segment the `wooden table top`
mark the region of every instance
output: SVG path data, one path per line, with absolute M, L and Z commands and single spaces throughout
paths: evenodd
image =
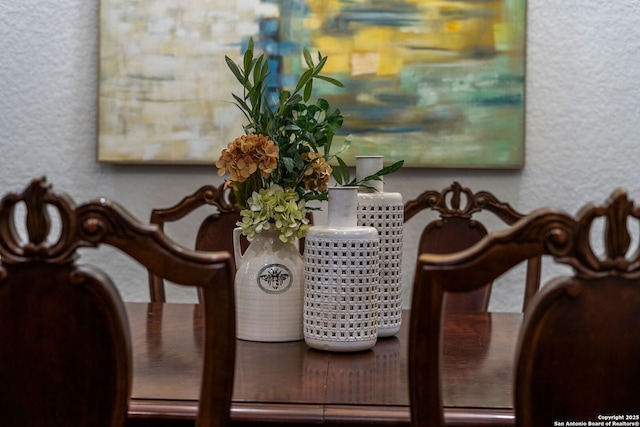
M 236 423 L 270 422 L 327 423 L 352 423 L 408 425 L 410 419 L 407 370 L 408 312 L 404 312 L 402 331 L 395 337 L 380 339 L 372 350 L 359 353 L 330 353 L 311 349 L 302 341 L 283 343 L 263 343 L 238 340 L 235 379 L 231 418 Z M 130 415 L 131 419 L 176 420 L 193 420 L 196 414 L 202 362 L 202 324 L 200 306 L 189 304 L 126 303 L 133 342 L 134 362 L 133 385 Z M 445 419 L 449 425 L 513 425 L 512 392 L 512 368 L 517 334 L 522 318 L 521 314 L 504 313 L 446 315 L 444 328 L 444 393 Z

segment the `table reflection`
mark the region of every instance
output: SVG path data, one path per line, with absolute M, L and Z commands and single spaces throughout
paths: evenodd
M 406 396 L 405 364 L 401 356 L 401 348 L 400 341 L 394 337 L 379 339 L 372 349 L 364 352 L 345 354 L 337 353 L 331 355 L 331 364 L 328 379 L 327 403 L 339 403 L 348 402 L 355 404 L 371 404 L 377 402 L 396 402 Z
M 302 341 L 277 343 L 267 343 L 238 340 L 237 347 L 234 395 L 234 400 L 243 401 L 279 402 L 283 403 L 294 402 L 319 402 L 324 398 L 324 383 L 327 373 L 328 359 L 326 355 L 308 355 L 308 349 Z

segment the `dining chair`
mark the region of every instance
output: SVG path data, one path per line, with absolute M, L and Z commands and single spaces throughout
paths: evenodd
M 170 207 L 153 209 L 150 218 L 150 223 L 155 224 L 164 232 L 166 223 L 179 221 L 199 208 L 205 206 L 213 207 L 212 212 L 200 224 L 196 237 L 195 250 L 200 251 L 224 251 L 234 254 L 232 230 L 236 227 L 236 223 L 242 220 L 235 203 L 235 199 L 232 189 L 221 184 L 219 186 L 205 185 L 199 188 L 193 193 L 185 197 L 176 204 Z M 165 285 L 162 277 L 149 270 L 149 288 L 151 302 L 166 302 Z M 241 243 L 243 250 L 248 246 L 248 241 L 242 236 Z M 232 277 L 235 276 L 235 263 L 232 263 Z M 198 291 L 198 300 L 202 302 L 202 294 Z
M 487 191 L 475 192 L 455 181 L 441 191 L 426 190 L 414 199 L 407 201 L 404 207 L 404 219 L 405 223 L 423 211 L 427 210 L 437 212 L 439 217 L 430 221 L 424 226 L 418 245 L 418 254 L 423 253 L 445 254 L 460 251 L 468 248 L 487 235 L 487 228 L 480 221 L 476 215 L 482 212 L 489 212 L 509 227 L 525 216 Z M 484 286 L 469 292 L 449 295 L 446 301 L 446 311 L 486 312 L 488 309 L 492 286 L 492 282 L 487 282 Z M 523 306 L 523 312 L 539 287 L 541 272 L 541 258 L 532 258 L 527 261 Z
M 635 205 L 623 190 L 617 188 L 603 205 L 586 205 L 575 217 L 549 208 L 534 211 L 508 230 L 492 232 L 468 250 L 449 255 L 421 254 L 418 263 L 410 317 L 410 334 L 408 354 L 411 415 L 413 426 L 443 426 L 442 365 L 442 341 L 440 325 L 443 314 L 444 293 L 462 292 L 479 288 L 528 258 L 546 256 L 573 269 L 573 275 L 552 280 L 535 295 L 523 317 L 514 362 L 514 401 L 516 425 L 522 427 L 538 427 L 566 421 L 602 422 L 601 415 L 637 416 L 640 402 L 640 320 L 640 249 L 629 230 L 630 224 L 637 228 L 640 217 L 640 206 Z
M 185 197 L 175 205 L 167 208 L 156 208 L 151 211 L 150 223 L 155 224 L 164 231 L 166 223 L 179 221 L 199 208 L 205 206 L 214 207 L 213 212 L 204 219 L 200 225 L 196 236 L 195 251 L 225 251 L 234 254 L 233 230 L 242 219 L 236 204 L 234 193 L 230 187 L 225 187 L 224 183 L 218 186 L 204 185 L 191 194 Z M 166 302 L 166 297 L 164 279 L 149 271 L 149 282 L 150 298 L 152 302 Z M 240 242 L 243 253 L 250 244 L 245 236 L 241 236 Z M 302 253 L 304 248 L 304 238 L 299 243 L 300 252 Z M 313 215 L 309 210 L 307 217 L 312 225 Z M 236 265 L 232 262 L 232 275 L 235 276 Z M 202 301 L 200 292 L 197 298 Z
M 154 273 L 181 285 L 202 287 L 205 313 L 205 344 L 197 427 L 220 427 L 228 424 L 233 383 L 235 352 L 235 308 L 230 256 L 226 253 L 196 252 L 172 243 L 156 226 L 141 224 L 117 204 L 101 198 L 77 206 L 69 196 L 53 190 L 44 177 L 32 181 L 22 193 L 8 193 L 0 201 L 0 425 L 28 427 L 54 426 L 76 427 L 96 426 L 113 427 L 125 425 L 131 389 L 132 365 L 131 341 L 126 311 L 117 289 L 109 276 L 95 267 L 78 264 L 78 249 L 113 246 Z

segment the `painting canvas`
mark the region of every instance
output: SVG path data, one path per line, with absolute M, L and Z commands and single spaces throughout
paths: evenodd
M 356 155 L 381 154 L 389 161 L 404 159 L 406 166 L 519 168 L 524 164 L 525 0 L 442 1 L 424 0 L 201 0 L 178 1 L 101 0 L 98 160 L 111 162 L 214 163 L 227 143 L 243 132 L 243 116 L 234 104 L 230 93 L 242 93 L 225 63 L 225 55 L 239 61 L 250 37 L 269 59 L 274 85 L 288 89 L 304 70 L 303 47 L 330 57 L 323 73 L 343 81 L 344 89 L 319 85 L 314 91 L 342 110 L 346 121 L 334 145 L 349 135 L 352 144 L 343 157 L 351 164 Z

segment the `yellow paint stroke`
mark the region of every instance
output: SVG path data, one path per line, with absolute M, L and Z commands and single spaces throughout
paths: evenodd
M 459 54 L 482 52 L 490 52 L 504 47 L 505 30 L 502 1 L 498 0 L 485 2 L 463 1 L 453 3 L 440 0 L 405 0 L 406 3 L 417 4 L 421 24 L 398 27 L 369 24 L 354 24 L 349 27 L 350 35 L 343 34 L 335 36 L 325 29 L 326 23 L 341 13 L 343 3 L 338 0 L 307 0 L 310 13 L 306 20 L 306 27 L 312 31 L 311 39 L 314 46 L 324 54 L 330 56 L 331 60 L 327 65 L 326 72 L 348 73 L 352 75 L 370 75 L 387 76 L 400 73 L 405 65 L 413 63 L 438 62 L 451 60 L 450 53 Z

